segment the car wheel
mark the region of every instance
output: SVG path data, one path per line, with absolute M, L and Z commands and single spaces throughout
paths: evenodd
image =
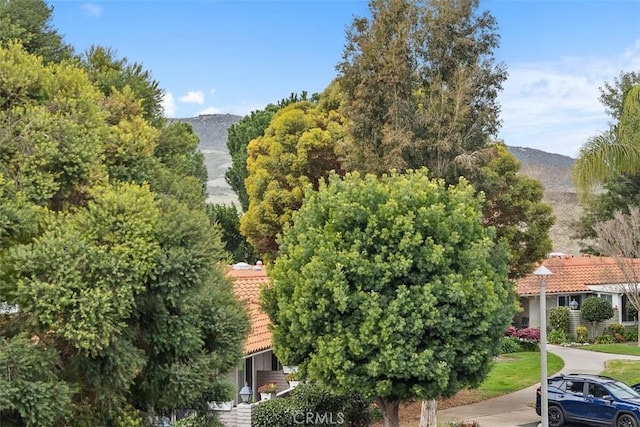
M 562 409 L 557 406 L 553 405 L 548 407 L 548 419 L 550 427 L 560 427 L 564 425 L 564 415 Z M 620 424 L 616 427 L 622 427 Z M 638 426 L 633 426 L 636 427 Z
M 638 424 L 635 417 L 633 415 L 627 414 L 623 414 L 618 417 L 616 424 L 616 427 L 638 427 Z

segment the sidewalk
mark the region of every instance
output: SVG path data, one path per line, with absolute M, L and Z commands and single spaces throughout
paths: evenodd
M 539 383 L 525 389 L 506 395 L 469 405 L 438 411 L 438 423 L 442 425 L 450 421 L 474 420 L 478 422 L 481 427 L 536 427 L 540 421 L 540 417 L 536 415 L 534 407 L 535 399 L 535 392 Z M 635 356 L 607 354 L 547 344 L 547 351 L 561 357 L 564 361 L 564 366 L 560 373 L 584 373 L 599 374 L 604 369 L 604 365 L 607 360 L 619 359 L 630 360 L 640 360 L 640 356 Z

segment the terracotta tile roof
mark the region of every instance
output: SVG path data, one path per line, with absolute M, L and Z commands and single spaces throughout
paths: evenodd
M 272 336 L 268 326 L 270 322 L 268 316 L 260 309 L 259 302 L 260 291 L 263 286 L 268 285 L 269 281 L 265 266 L 261 266 L 259 270 L 256 266 L 248 266 L 245 264 L 239 266 L 242 268 L 230 268 L 227 272 L 227 276 L 233 280 L 234 284 L 234 292 L 240 300 L 245 302 L 250 316 L 251 328 L 245 344 L 244 350 L 246 355 L 268 349 L 272 347 Z
M 587 285 L 619 284 L 628 282 L 614 260 L 608 257 L 559 255 L 547 258 L 541 263 L 554 274 L 545 278 L 546 293 L 551 294 L 591 292 Z M 531 274 L 524 277 L 517 282 L 517 292 L 519 296 L 536 295 L 540 293 L 540 281 L 538 277 Z M 635 261 L 640 267 L 640 260 Z

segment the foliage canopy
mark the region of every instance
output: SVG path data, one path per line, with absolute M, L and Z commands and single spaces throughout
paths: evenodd
M 399 402 L 414 398 L 431 399 L 451 395 L 463 387 L 478 384 L 488 371 L 492 357 L 499 351 L 499 342 L 514 313 L 513 285 L 507 280 L 508 256 L 505 248 L 495 242 L 493 229 L 482 225 L 481 202 L 473 188 L 462 179 L 458 185 L 448 187 L 441 181 L 429 180 L 424 169 L 400 174 L 393 172 L 378 179 L 372 175 L 347 174 L 342 181 L 335 173 L 315 192 L 309 191 L 291 227 L 283 236 L 279 256 L 271 272 L 274 285 L 263 292 L 263 305 L 272 322 L 274 344 L 278 357 L 285 363 L 299 365 L 309 378 L 321 381 L 340 392 L 358 391 L 368 398 L 376 398 L 384 412 L 390 417 Z
M 90 75 L 82 64 L 47 62 L 25 51 L 20 42 L 0 46 L 0 216 L 0 292 L 4 306 L 14 310 L 0 313 L 0 368 L 13 374 L 0 377 L 0 418 L 10 425 L 44 426 L 65 425 L 81 426 L 114 425 L 138 411 L 167 413 L 178 407 L 200 407 L 215 399 L 221 374 L 235 367 L 248 327 L 248 318 L 220 267 L 227 259 L 218 228 L 213 227 L 206 213 L 202 157 L 197 155 L 197 139 L 189 128 L 179 124 L 166 126 L 149 111 L 130 84 L 132 76 L 127 69 L 110 70 L 111 81 L 123 83 L 107 90 L 95 85 L 100 73 Z M 139 69 L 135 73 L 144 82 L 149 76 Z
M 341 117 L 333 106 L 322 95 L 319 102 L 303 101 L 290 104 L 277 112 L 262 137 L 258 137 L 250 142 L 248 148 L 247 168 L 249 175 L 245 181 L 247 193 L 249 197 L 249 208 L 241 219 L 240 230 L 257 252 L 266 260 L 274 259 L 278 250 L 277 238 L 285 227 L 290 224 L 293 213 L 298 210 L 302 203 L 304 195 L 303 189 L 308 184 L 317 189 L 321 180 L 332 170 L 342 174 L 341 165 L 336 150 L 336 142 L 342 138 L 343 132 Z M 332 94 L 327 90 L 324 95 L 330 99 Z
M 601 322 L 610 319 L 613 315 L 613 309 L 610 302 L 603 298 L 593 297 L 589 297 L 584 300 L 581 307 L 581 315 L 584 320 L 590 322 Z

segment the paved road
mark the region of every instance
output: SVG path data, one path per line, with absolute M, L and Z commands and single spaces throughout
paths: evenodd
M 536 427 L 540 421 L 540 417 L 536 415 L 534 408 L 535 398 L 535 392 L 539 384 L 530 387 L 511 394 L 464 406 L 438 411 L 438 423 L 443 424 L 450 421 L 476 420 L 482 427 Z M 619 359 L 632 360 L 640 360 L 640 356 L 632 356 L 601 353 L 553 345 L 547 345 L 548 351 L 564 359 L 564 366 L 560 373 L 584 373 L 599 374 L 604 369 L 604 365 L 607 360 Z

